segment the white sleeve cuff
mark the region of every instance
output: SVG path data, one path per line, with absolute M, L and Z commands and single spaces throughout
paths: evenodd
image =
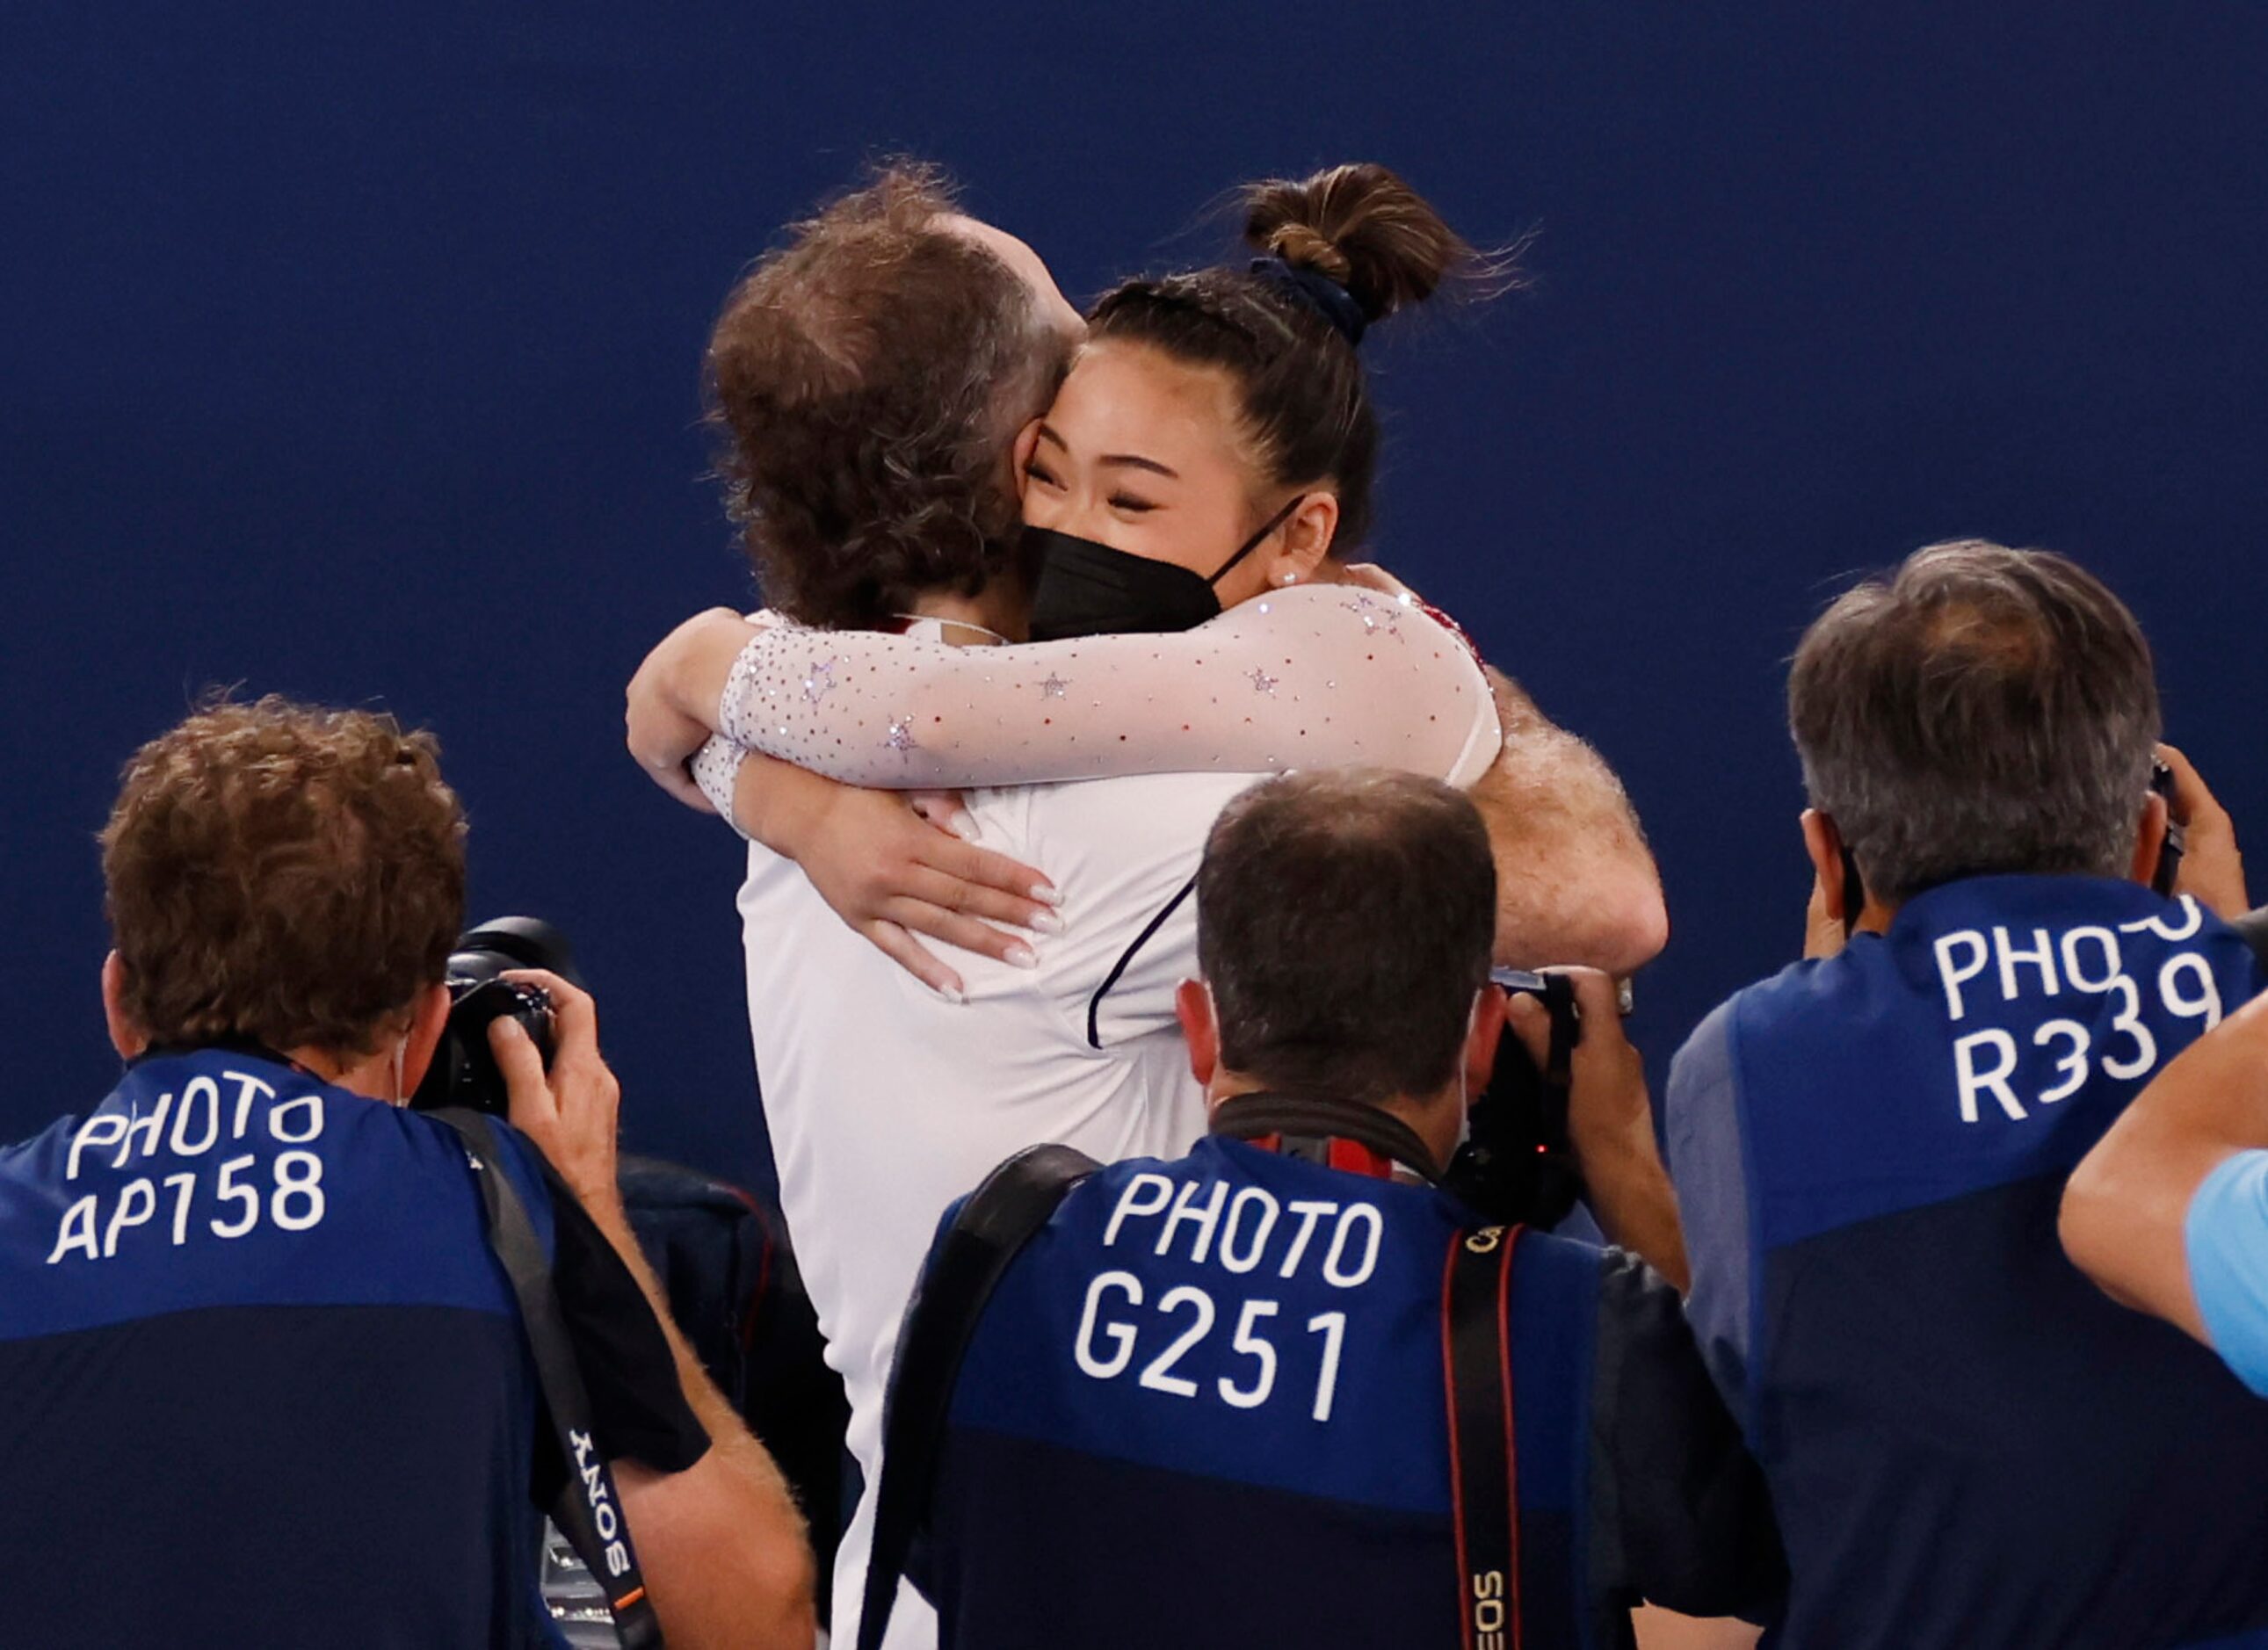
M 759 653 L 768 632 L 762 630 L 746 644 L 736 658 L 720 697 L 715 726 L 719 737 L 753 749 L 755 742 L 751 734 L 762 711 L 755 702 L 758 696 Z
M 734 815 L 734 804 L 737 776 L 748 752 L 721 735 L 712 736 L 692 760 L 691 771 L 696 783 L 721 816 L 745 839 L 749 836 Z

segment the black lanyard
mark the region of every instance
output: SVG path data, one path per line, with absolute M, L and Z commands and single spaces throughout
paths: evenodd
M 1428 1185 L 1438 1185 L 1441 1175 L 1430 1149 L 1406 1123 L 1377 1107 L 1338 1099 L 1260 1091 L 1224 1100 L 1214 1110 L 1208 1132 L 1262 1145 L 1288 1156 L 1347 1171 L 1388 1177 L 1397 1169 Z

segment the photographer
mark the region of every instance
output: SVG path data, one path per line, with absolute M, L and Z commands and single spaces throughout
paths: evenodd
M 1636 1257 L 1515 1228 L 1482 1227 L 1437 1184 L 1504 1026 L 1506 997 L 1488 982 L 1496 879 L 1482 817 L 1465 797 L 1430 779 L 1360 770 L 1278 778 L 1232 801 L 1211 831 L 1196 886 L 1202 979 L 1180 987 L 1179 1016 L 1211 1109 L 1211 1138 L 1178 1162 L 1138 1160 L 1103 1168 L 1051 1146 L 1010 1160 L 945 1227 L 906 1333 L 892 1404 L 864 1647 L 918 1521 L 928 1529 L 916 1576 L 938 1606 L 944 1642 L 994 1650 L 1049 1646 L 1437 1644 L 1628 1645 L 1639 1597 L 1705 1615 L 1767 1605 L 1779 1580 L 1778 1551 L 1760 1479 L 1712 1389 L 1671 1288 Z M 1641 1067 L 1620 1031 L 1611 982 L 1588 970 L 1575 977 L 1585 1030 L 1574 1057 L 1575 1139 L 1617 1183 L 1652 1153 Z M 1550 1030 L 1524 998 L 1515 1028 L 1540 1058 Z M 970 1258 L 988 1254 L 997 1281 L 971 1286 Z
M 438 1117 L 402 1109 L 452 1028 L 444 965 L 462 921 L 464 821 L 428 738 L 366 713 L 313 711 L 273 699 L 207 709 L 136 753 L 102 839 L 114 949 L 101 973 L 109 1031 L 128 1068 L 109 1098 L 0 1155 L 0 1457 L 8 1462 L 0 1536 L 26 1584 L 11 1594 L 8 1639 L 47 1646 L 395 1645 L 516 1646 L 561 1643 L 536 1595 L 540 1506 L 571 1481 L 604 1488 L 608 1458 L 620 1507 L 593 1506 L 598 1528 L 644 1562 L 651 1611 L 674 1646 L 809 1646 L 812 1575 L 799 1518 L 764 1451 L 733 1419 L 666 1322 L 615 1193 L 615 1082 L 600 1056 L 590 998 L 549 974 L 520 976 L 549 991 L 556 1053 L 549 1068 L 514 1021 L 490 1028 L 517 1128 L 493 1123 L 486 1165 Z M 514 1284 L 490 1243 L 480 1170 L 504 1175 L 541 1244 L 590 1418 L 567 1460 L 549 1426 Z
M 1698 1028 L 1672 1067 L 1667 1136 L 1694 1273 L 1688 1309 L 1715 1374 L 1771 1480 L 1792 1569 L 1782 1645 L 1896 1648 L 2235 1644 L 2268 1615 L 2257 1511 L 2268 1470 L 2268 1414 L 2200 1346 L 2107 1302 L 2064 1259 L 2055 1224 L 2065 1179 L 2154 1072 L 2259 991 L 2262 975 L 2245 941 L 2207 907 L 2242 908 L 2227 856 L 2202 851 L 2220 833 L 2191 788 L 2172 796 L 2202 851 L 2166 878 L 2169 807 L 2152 780 L 2161 718 L 2149 650 L 2131 613 L 2097 580 L 2060 556 L 1972 541 L 1933 546 L 1838 599 L 1805 634 L 1792 667 L 1788 711 L 1812 805 L 1802 829 L 1815 876 L 1813 958 L 1734 996 Z
M 2212 1348 L 2253 1392 L 2268 1396 L 2268 1001 L 2256 999 L 2172 1062 L 2136 1099 L 2073 1175 L 2061 1201 L 2060 1232 L 2071 1260 L 2115 1300 L 2165 1320 Z M 2213 866 L 2233 907 L 2245 904 L 2242 869 L 2227 815 L 2178 752 L 2167 752 L 2178 777 L 2175 805 L 2188 814 L 2186 872 Z M 2250 916 L 2240 926 L 2257 936 L 2268 927 L 2267 910 Z

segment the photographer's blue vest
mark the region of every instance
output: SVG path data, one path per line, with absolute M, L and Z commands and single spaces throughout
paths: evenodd
M 1108 1167 L 1074 1190 L 1009 1269 L 979 1322 L 956 1384 L 933 1508 L 926 1589 L 939 1604 L 943 1643 L 978 1650 L 1458 1644 L 1461 1629 L 1443 1368 L 1443 1271 L 1452 1236 L 1472 1222 L 1434 1189 L 1349 1174 L 1215 1137 L 1174 1163 L 1141 1160 Z M 1587 1246 L 1535 1234 L 1520 1239 L 1512 1286 L 1521 1613 L 1528 1650 L 1592 1646 L 1582 1528 L 1601 1252 Z
M 2131 883 L 2079 878 L 1991 877 L 1946 885 L 1905 904 L 1887 936 L 1858 935 L 1839 958 L 1797 965 L 1721 1005 L 1677 1056 L 1666 1105 L 1668 1133 L 1695 1278 L 1688 1308 L 1713 1370 L 1770 1480 L 1793 1574 L 1782 1645 L 1913 1650 L 2268 1646 L 2268 1411 L 2205 1350 L 2164 1323 L 2116 1307 L 2068 1263 L 2055 1230 L 2064 1180 L 2149 1077 L 2262 986 L 2253 954 L 2216 918 Z
M 556 1643 L 534 1588 L 538 1518 L 528 1493 L 536 1396 L 511 1286 L 490 1250 L 475 1176 L 458 1138 L 434 1121 L 336 1089 L 266 1057 L 209 1050 L 137 1062 L 99 1109 L 0 1153 L 0 1534 L 11 1578 L 0 1640 L 52 1647 L 144 1645 L 482 1646 Z M 548 1249 L 551 1208 L 534 1163 L 512 1131 L 498 1128 L 508 1168 Z

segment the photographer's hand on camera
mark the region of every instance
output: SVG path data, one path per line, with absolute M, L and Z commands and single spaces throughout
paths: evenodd
M 526 1031 L 509 1016 L 490 1022 L 490 1043 L 506 1081 L 510 1122 L 540 1149 L 569 1188 L 603 1226 L 620 1214 L 621 1202 L 616 1176 L 620 1085 L 599 1052 L 595 1005 L 588 994 L 547 970 L 510 970 L 504 977 L 543 991 L 549 998 L 553 1014 L 555 1052 L 549 1072 Z
M 2157 754 L 2171 770 L 2175 781 L 2169 810 L 2172 821 L 2184 830 L 2184 846 L 2175 891 L 2192 895 L 2208 909 L 2227 920 L 2242 915 L 2251 908 L 2233 821 L 2183 752 L 2170 745 L 2160 744 Z
M 1605 973 L 1591 969 L 1553 969 L 1572 981 L 1582 1033 L 1572 1054 L 1569 1138 L 1582 1173 L 1592 1212 L 1609 1241 L 1638 1256 L 1683 1292 L 1689 1277 L 1675 1198 L 1657 1147 L 1642 1057 L 1623 1033 L 1617 983 Z M 1547 1061 L 1550 1032 L 1550 1015 L 1535 998 L 1514 993 L 1508 1006 L 1510 1025 L 1540 1067 Z
M 666 1296 L 631 1230 L 616 1181 L 619 1083 L 600 1054 L 595 1005 L 588 994 L 544 969 L 515 969 L 504 977 L 546 991 L 551 1001 L 554 1052 L 548 1072 L 527 1033 L 508 1017 L 490 1023 L 490 1042 L 507 1085 L 510 1122 L 541 1150 L 645 1294 L 670 1350 L 687 1400 L 713 1447 L 688 1470 L 663 1475 L 629 1457 L 614 1463 L 625 1515 L 636 1532 L 646 1579 L 671 1643 L 694 1647 L 762 1646 L 768 1650 L 800 1650 L 813 1642 L 815 1578 L 800 1514 L 776 1464 L 716 1387 L 671 1317 Z

